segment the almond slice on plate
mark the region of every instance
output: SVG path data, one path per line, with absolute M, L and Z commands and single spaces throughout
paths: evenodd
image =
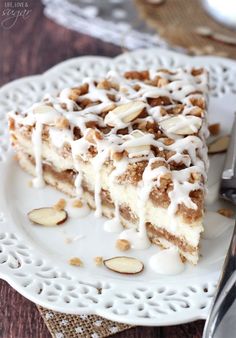
M 227 150 L 229 143 L 230 137 L 228 134 L 217 139 L 208 145 L 208 153 L 210 154 L 214 154 L 224 152 Z
M 141 112 L 142 112 L 146 105 L 144 102 L 140 101 L 134 101 L 128 103 L 117 106 L 116 108 L 112 110 L 106 115 L 105 119 L 105 123 L 109 125 L 110 126 L 115 126 L 113 127 L 119 126 L 122 121 L 123 125 L 124 123 L 128 123 L 132 121 L 139 116 Z
M 196 133 L 200 128 L 202 124 L 202 119 L 198 117 L 190 115 L 182 116 L 183 115 L 179 115 L 160 121 L 159 124 L 162 129 L 168 133 L 173 133 L 179 135 L 190 135 Z
M 34 209 L 27 214 L 30 221 L 36 224 L 41 225 L 46 227 L 50 227 L 62 224 L 66 221 L 68 216 L 66 211 L 64 210 L 57 210 L 56 208 L 52 207 L 46 207 L 42 208 Z
M 104 264 L 108 269 L 118 273 L 125 274 L 136 274 L 141 272 L 144 268 L 144 264 L 139 260 L 135 258 L 123 256 L 117 256 L 119 257 L 114 257 L 103 261 Z

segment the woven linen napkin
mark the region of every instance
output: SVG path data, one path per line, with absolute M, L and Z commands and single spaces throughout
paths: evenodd
M 205 27 L 210 28 L 213 32 L 222 34 L 228 37 L 235 39 L 236 36 L 235 31 L 229 29 L 213 20 L 203 9 L 200 1 L 192 0 L 165 0 L 159 5 L 148 4 L 148 1 L 139 0 L 135 0 L 136 5 L 140 15 L 149 24 L 157 30 L 158 34 L 174 48 L 176 46 L 182 47 L 192 54 L 197 55 L 208 54 L 236 58 L 236 46 L 216 41 L 210 38 L 204 37 L 196 33 L 196 29 L 199 27 Z
M 111 321 L 103 318 L 96 315 L 74 315 L 64 314 L 49 310 L 39 306 L 37 307 L 43 319 L 53 338 L 98 338 L 107 337 L 119 332 L 123 331 L 132 327 L 132 326 Z

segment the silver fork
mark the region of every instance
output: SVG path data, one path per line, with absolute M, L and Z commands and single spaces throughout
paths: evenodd
M 235 225 L 231 241 L 223 267 L 216 294 L 213 300 L 211 311 L 206 321 L 203 334 L 203 338 L 232 338 L 236 337 L 236 223 Z M 236 112 L 235 115 L 231 135 L 230 144 L 227 152 L 224 170 L 223 170 L 220 189 L 220 196 L 236 205 Z

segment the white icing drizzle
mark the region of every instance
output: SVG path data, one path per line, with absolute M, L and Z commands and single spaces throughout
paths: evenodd
M 67 143 L 71 148 L 74 168 L 78 173 L 75 181 L 76 193 L 78 197 L 82 196 L 83 171 L 80 164 L 81 160 L 87 161 L 88 151 L 91 146 L 96 147 L 96 155 L 89 159 L 94 169 L 95 216 L 101 216 L 102 212 L 101 199 L 102 184 L 101 179 L 101 172 L 105 162 L 110 160 L 111 152 L 122 152 L 131 149 L 131 154 L 119 161 L 113 161 L 114 169 L 110 175 L 110 184 L 116 184 L 116 179 L 127 170 L 128 165 L 144 161 L 148 162 L 143 173 L 143 179 L 139 184 L 139 222 L 137 231 L 133 229 L 124 230 L 120 236 L 131 241 L 133 248 L 144 248 L 150 245 L 146 232 L 146 204 L 151 191 L 155 186 L 159 187 L 162 176 L 166 174 L 171 175 L 173 189 L 169 191 L 170 204 L 167 210 L 172 214 L 176 213 L 179 204 L 183 204 L 188 208 L 196 209 L 196 205 L 189 196 L 192 190 L 204 190 L 204 185 L 200 180 L 193 183 L 189 182 L 191 174 L 196 172 L 206 180 L 205 172 L 208 168 L 207 153 L 207 148 L 204 140 L 207 135 L 207 128 L 205 115 L 202 119 L 202 125 L 197 135 L 188 135 L 184 136 L 176 134 L 177 129 L 186 126 L 186 116 L 190 116 L 194 106 L 190 99 L 198 99 L 203 97 L 207 91 L 207 77 L 205 72 L 193 77 L 191 67 L 168 73 L 161 70 L 149 70 L 149 76 L 151 80 L 161 77 L 169 81 L 165 86 L 158 87 L 144 81 L 128 79 L 113 70 L 107 74 L 106 80 L 116 84 L 108 89 L 98 88 L 93 78 L 84 79 L 83 83 L 88 84 L 88 92 L 78 97 L 75 103 L 70 97 L 71 89 L 67 88 L 63 90 L 56 96 L 47 95 L 42 102 L 35 104 L 23 114 L 12 112 L 9 115 L 14 117 L 18 124 L 34 126 L 33 136 L 34 152 L 36 164 L 36 174 L 35 185 L 40 187 L 43 183 L 42 166 L 42 143 L 41 139 L 43 124 L 49 125 L 49 135 L 51 143 L 60 150 Z M 152 133 L 145 132 L 138 138 L 132 137 L 135 124 L 141 122 L 157 123 L 172 116 L 168 113 L 162 116 L 161 106 L 151 107 L 148 102 L 149 98 L 157 98 L 161 96 L 169 98 L 171 103 L 164 106 L 165 110 L 176 106 L 175 100 L 184 105 L 179 122 L 164 134 L 173 139 L 175 143 L 168 145 L 164 144 L 163 139 L 155 138 Z M 99 115 L 102 111 L 112 104 L 117 106 L 131 102 L 136 100 L 144 104 L 147 112 L 147 117 L 138 118 L 130 122 L 124 122 L 123 118 L 134 112 L 131 108 L 120 115 L 113 121 L 115 125 L 108 133 L 103 133 L 103 140 L 97 140 L 96 144 L 92 143 L 86 138 L 89 128 L 87 124 L 94 121 L 99 128 L 107 127 L 103 117 Z M 121 228 L 118 196 L 112 196 L 115 207 L 115 217 L 110 221 L 103 226 L 107 231 L 116 230 Z M 162 156 L 158 159 L 165 163 L 157 168 L 151 166 L 157 159 L 152 150 L 152 146 L 162 151 L 173 151 L 172 155 L 166 161 Z M 58 130 L 55 126 L 55 122 L 61 115 L 69 121 L 70 129 Z M 186 168 L 179 170 L 171 170 L 170 166 L 172 162 L 185 164 Z M 48 112 L 36 113 L 37 107 L 49 104 Z M 129 136 L 117 133 L 120 128 L 128 128 Z M 76 126 L 80 132 L 78 139 L 74 139 L 73 130 Z M 82 100 L 88 100 L 92 103 L 85 107 L 81 106 Z M 190 123 L 191 132 L 197 132 L 195 125 Z M 138 85 L 139 91 L 133 88 Z M 115 99 L 111 99 L 112 95 Z
M 36 176 L 32 181 L 34 187 L 37 188 L 41 188 L 44 186 L 43 171 L 41 157 L 42 159 L 42 130 L 43 126 L 41 122 L 38 121 L 36 124 L 35 128 L 33 131 L 32 137 L 32 141 L 34 149 L 35 159 L 35 172 Z
M 175 247 L 169 247 L 171 248 L 161 250 L 161 251 L 154 255 L 149 258 L 149 265 L 151 269 L 155 272 L 159 274 L 171 275 L 175 275 L 180 273 L 184 271 L 185 266 L 183 262 L 182 262 L 177 248 Z

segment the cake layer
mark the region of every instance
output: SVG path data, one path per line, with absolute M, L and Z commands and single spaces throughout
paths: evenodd
M 154 223 L 148 222 L 146 224 L 148 236 L 151 242 L 164 248 L 168 248 L 174 245 L 177 246 L 182 257 L 194 264 L 197 264 L 199 248 L 198 245 L 201 228 L 195 227 L 195 239 L 193 233 L 189 231 L 188 227 L 186 225 L 186 233 L 182 227 L 174 232 L 170 230 L 167 226 L 163 225 L 163 222 L 167 225 L 170 218 L 167 211 L 161 208 L 155 208 L 155 214 L 153 219 Z M 76 196 L 73 179 L 73 175 L 68 176 L 65 172 L 61 172 L 58 174 L 57 170 L 50 165 L 44 163 L 43 168 L 43 173 L 45 182 L 72 197 Z M 119 208 L 122 225 L 126 228 L 138 228 L 138 218 L 137 211 L 130 209 L 130 205 L 122 201 L 122 204 L 119 204 Z M 35 177 L 35 169 L 34 160 L 31 156 L 21 151 L 17 151 L 17 158 L 21 167 L 31 175 Z M 110 219 L 114 217 L 114 204 L 108 192 L 104 190 L 101 195 L 102 203 L 102 214 Z M 83 191 L 83 199 L 87 202 L 91 209 L 95 209 L 94 192 L 89 190 L 85 184 Z M 176 223 L 181 222 L 176 219 Z M 158 222 L 157 220 L 161 220 L 162 222 Z M 189 240 L 191 236 L 193 240 Z
M 186 215 L 180 212 L 174 217 L 168 213 L 168 209 L 163 207 L 163 206 L 155 197 L 150 197 L 145 204 L 145 222 L 149 222 L 154 225 L 164 228 L 178 236 L 180 236 L 192 246 L 197 247 L 198 245 L 200 234 L 203 230 L 201 222 L 201 214 L 199 215 L 194 209 Z M 135 223 L 138 223 L 139 219 L 139 190 L 136 185 L 130 184 L 121 184 L 110 179 L 110 175 L 113 169 L 109 165 L 105 165 L 100 172 L 101 190 L 108 192 L 111 201 L 117 201 L 118 204 L 125 204 L 129 206 L 132 211 L 132 213 L 136 215 L 135 219 Z M 57 152 L 57 149 L 46 142 L 43 142 L 42 156 L 44 160 L 43 169 L 47 169 L 47 171 L 52 171 L 53 176 L 60 181 L 66 182 L 71 186 L 69 194 L 75 197 L 76 193 L 75 181 L 78 173 L 73 166 L 73 161 L 68 159 L 64 160 L 63 156 Z M 94 194 L 95 187 L 94 172 L 94 168 L 91 162 L 85 162 L 81 160 L 78 160 L 80 169 L 83 177 L 83 183 L 87 190 Z M 14 146 L 22 153 L 30 155 L 32 163 L 35 166 L 34 155 L 32 149 L 30 140 L 16 130 L 15 135 L 17 141 Z
M 46 95 L 44 99 L 23 112 L 10 112 L 9 117 L 9 126 L 12 144 L 16 149 L 21 166 L 36 177 L 33 181 L 34 187 L 42 187 L 45 181 L 70 195 L 80 198 L 85 198 L 98 217 L 102 213 L 127 226 L 136 227 L 137 231 L 135 236 L 146 245 L 148 235 L 153 242 L 166 246 L 177 245 L 182 256 L 196 264 L 197 259 L 204 207 L 204 191 L 208 165 L 206 141 L 207 133 L 206 110 L 207 72 L 201 68 L 184 68 L 173 70 L 162 69 L 156 70 L 127 72 L 123 75 L 110 71 L 104 79 L 85 79 L 80 86 L 63 90 L 56 95 Z

